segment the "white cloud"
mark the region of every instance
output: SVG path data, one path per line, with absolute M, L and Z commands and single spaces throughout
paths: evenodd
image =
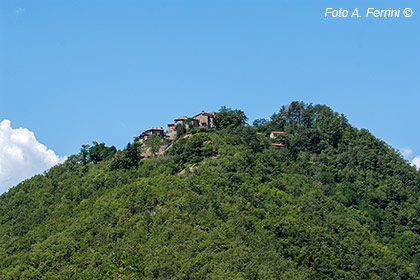
M 419 155 L 413 159 L 412 164 L 414 166 L 418 169 L 420 170 L 420 155 Z
M 404 157 L 408 157 L 412 155 L 413 154 L 413 150 L 412 149 L 408 147 L 405 147 L 401 149 L 401 153 Z
M 20 7 L 18 8 L 17 8 L 15 12 L 17 13 L 15 14 L 20 14 L 24 13 L 24 9 Z
M 6 191 L 20 182 L 37 174 L 39 174 L 55 165 L 64 161 L 65 157 L 58 157 L 53 150 L 47 149 L 47 147 L 37 141 L 33 132 L 25 128 L 12 129 L 10 120 L 4 120 L 0 122 L 0 194 Z

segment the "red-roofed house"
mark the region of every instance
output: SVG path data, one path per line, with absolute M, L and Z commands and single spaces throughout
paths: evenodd
M 175 126 L 180 123 L 182 124 L 186 124 L 184 123 L 186 122 L 188 118 L 184 116 L 182 117 L 180 117 L 174 120 L 174 122 Z

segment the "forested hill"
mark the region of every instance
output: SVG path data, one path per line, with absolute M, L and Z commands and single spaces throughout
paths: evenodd
M 352 127 L 344 116 L 336 113 L 326 106 L 293 102 L 267 119 L 261 119 L 248 126 L 243 111 L 223 108 L 216 114 L 217 129 L 178 128 L 177 138 L 169 144 L 152 137 L 144 146 L 135 140 L 120 151 L 95 142 L 90 146 L 83 146 L 80 153 L 69 157 L 65 163 L 20 184 L 0 197 L 0 279 L 420 279 L 420 174 L 391 147 L 376 138 L 366 130 Z M 270 131 L 283 131 L 276 139 L 269 139 Z M 285 144 L 281 149 L 271 146 L 272 142 Z M 164 153 L 158 151 L 161 145 L 169 145 Z

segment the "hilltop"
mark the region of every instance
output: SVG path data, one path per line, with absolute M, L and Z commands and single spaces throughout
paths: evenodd
M 367 130 L 354 128 L 344 116 L 326 106 L 292 102 L 267 119 L 259 119 L 249 126 L 244 112 L 223 107 L 214 116 L 215 126 L 179 126 L 171 140 L 154 135 L 142 143 L 137 139 L 121 151 L 96 142 L 91 146 L 83 145 L 80 154 L 71 156 L 62 164 L 21 183 L 0 197 L 0 279 L 418 279 L 420 275 L 420 173 L 407 163 L 396 150 L 378 139 Z

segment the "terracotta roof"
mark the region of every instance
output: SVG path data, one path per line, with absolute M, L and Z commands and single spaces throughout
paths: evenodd
M 176 124 L 172 123 L 168 123 L 168 126 L 174 126 Z
M 275 143 L 271 143 L 272 146 L 281 147 L 285 146 L 284 145 L 284 144 Z
M 277 134 L 281 134 L 285 132 L 273 131 L 270 133 Z
M 187 120 L 187 117 L 182 117 L 175 119 L 175 121 L 180 120 Z

